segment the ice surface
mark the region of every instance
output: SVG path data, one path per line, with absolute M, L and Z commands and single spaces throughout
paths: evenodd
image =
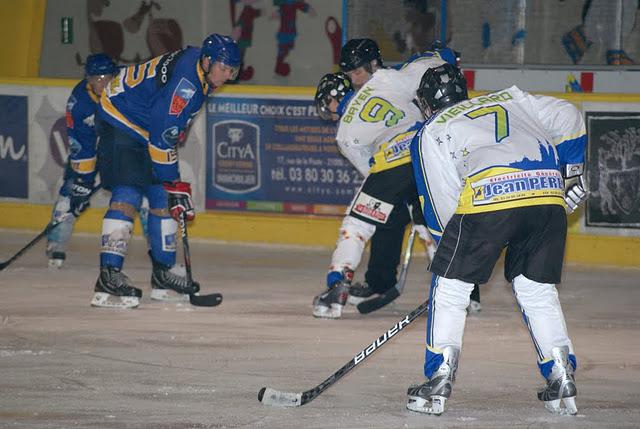
M 194 277 L 202 283 L 202 293 L 222 292 L 225 300 L 219 307 L 205 308 L 149 301 L 150 266 L 143 240 L 134 240 L 124 270 L 145 293 L 138 310 L 97 309 L 89 306 L 97 273 L 99 237 L 75 235 L 63 270 L 48 269 L 43 245 L 39 245 L 0 274 L 0 428 L 152 428 L 157 429 L 216 428 L 551 428 L 636 428 L 640 421 L 640 271 L 571 266 L 566 269 L 559 292 L 578 358 L 578 417 L 552 416 L 536 398 L 536 389 L 542 385 L 529 337 L 498 265 L 490 282 L 481 288 L 483 312 L 468 318 L 457 381 L 444 414 L 436 418 L 406 411 L 406 387 L 422 380 L 425 318 L 419 319 L 345 377 L 307 405 L 289 409 L 264 406 L 256 398 L 262 385 L 288 392 L 300 392 L 313 388 L 426 298 L 425 258 L 416 257 L 411 265 L 404 294 L 388 307 L 363 317 L 349 306 L 342 320 L 321 320 L 311 317 L 311 300 L 323 287 L 331 250 L 290 247 L 241 245 L 193 240 L 191 249 Z M 36 234 L 0 230 L 0 259 L 6 260 Z

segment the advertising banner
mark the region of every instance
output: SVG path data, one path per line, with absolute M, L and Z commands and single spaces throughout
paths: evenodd
M 586 219 L 587 226 L 594 226 L 640 228 L 640 112 L 586 112 L 586 120 L 589 142 L 587 156 L 588 183 L 591 193 L 587 202 Z
M 206 208 L 316 214 L 342 214 L 362 182 L 362 177 L 338 151 L 335 141 L 336 128 L 332 123 L 321 121 L 311 100 L 266 98 L 214 97 L 209 99 L 207 109 L 207 133 Z
M 0 95 L 0 197 L 21 198 L 25 199 L 29 197 L 28 169 L 28 96 L 12 96 Z

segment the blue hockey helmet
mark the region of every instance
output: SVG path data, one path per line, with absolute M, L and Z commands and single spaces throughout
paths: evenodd
M 208 36 L 203 42 L 201 50 L 202 57 L 207 57 L 211 63 L 219 62 L 234 68 L 239 68 L 241 61 L 241 55 L 236 41 L 229 36 L 225 36 L 215 33 Z
M 103 53 L 97 53 L 88 56 L 86 60 L 85 67 L 85 75 L 88 76 L 111 75 L 117 74 L 118 68 L 114 61 L 110 57 Z
M 447 47 L 442 41 L 438 40 L 434 40 L 428 49 L 428 51 L 437 52 L 443 60 L 450 64 L 458 67 L 460 66 L 461 54 L 460 52 Z

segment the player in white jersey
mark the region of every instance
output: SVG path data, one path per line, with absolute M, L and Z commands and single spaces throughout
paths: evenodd
M 548 384 L 537 394 L 549 410 L 558 413 L 576 414 L 575 397 L 577 392 L 574 377 L 576 361 L 555 286 L 560 281 L 567 228 L 566 209 L 571 212 L 587 196 L 582 176 L 586 139 L 585 126 L 580 112 L 568 102 L 548 96 L 535 96 L 514 87 L 468 100 L 464 77 L 456 67 L 446 64 L 425 73 L 418 91 L 418 101 L 426 117 L 433 114 L 416 136 L 411 149 L 418 190 L 429 229 L 439 244 L 430 268 L 433 273 L 428 314 L 424 372 L 428 381 L 408 389 L 407 409 L 430 414 L 441 414 L 450 395 L 458 364 L 469 296 L 474 283 L 486 283 L 502 251 L 506 247 L 505 277 L 510 282 L 536 351 L 539 368 Z
M 317 317 L 339 318 L 346 300 L 354 271 L 360 263 L 365 246 L 377 229 L 392 229 L 399 225 L 403 227 L 410 221 L 406 206 L 415 202 L 417 197 L 409 152 L 409 145 L 419 126 L 424 119 L 420 110 L 413 101 L 420 78 L 426 69 L 445 63 L 438 53 L 430 52 L 403 65 L 401 69 L 380 69 L 356 92 L 352 91 L 351 83 L 347 76 L 341 73 L 325 75 L 318 86 L 316 102 L 320 114 L 324 119 L 340 120 L 336 139 L 341 152 L 366 179 L 354 198 L 343 221 L 327 278 L 328 290 L 315 297 L 313 314 Z M 415 217 L 419 222 L 422 217 L 419 213 Z
M 370 298 L 374 299 L 375 295 L 385 293 L 397 284 L 397 268 L 400 261 L 405 229 L 411 218 L 408 208 L 397 208 L 403 212 L 404 222 L 399 221 L 390 228 L 377 228 L 370 241 L 370 254 L 363 282 L 355 282 L 349 286 L 349 293 L 348 302 L 355 305 Z M 379 46 L 374 40 L 366 38 L 362 39 L 356 38 L 346 42 L 342 48 L 339 62 L 340 68 L 351 80 L 355 91 L 367 82 L 376 71 L 384 67 Z M 427 236 L 426 227 L 420 225 L 423 235 Z M 330 281 L 326 284 L 330 287 Z
M 406 226 L 412 220 L 408 208 L 398 206 L 397 216 L 404 221 L 399 221 L 385 228 L 377 228 L 370 241 L 370 254 L 364 282 L 357 282 L 350 285 L 348 303 L 357 304 L 375 295 L 384 293 L 397 283 L 397 272 Z M 350 78 L 355 91 L 359 89 L 379 70 L 384 68 L 379 47 L 373 39 L 357 38 L 346 42 L 342 49 L 339 63 L 341 70 Z M 391 67 L 397 70 L 402 69 L 409 78 L 400 83 L 411 86 L 405 93 L 408 97 L 406 101 L 411 102 L 426 66 L 441 64 L 438 59 L 454 64 L 458 63 L 460 54 L 446 47 L 437 40 L 428 50 L 412 57 L 407 62 Z M 435 250 L 435 246 L 424 225 L 416 225 L 419 236 L 424 240 L 431 257 Z M 479 289 L 474 287 L 468 311 L 477 312 L 481 311 Z M 330 270 L 327 286 L 331 286 L 334 274 L 333 266 Z M 364 166 L 361 171 L 368 169 L 369 160 L 365 157 L 362 162 Z

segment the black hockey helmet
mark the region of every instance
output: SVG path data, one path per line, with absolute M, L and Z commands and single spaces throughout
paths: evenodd
M 370 73 L 372 73 L 370 64 L 372 60 L 377 60 L 379 68 L 383 66 L 380 50 L 377 43 L 374 40 L 366 38 L 361 39 L 351 39 L 345 43 L 341 50 L 340 60 L 339 65 L 342 71 L 346 72 L 354 70 L 360 67 L 364 67 Z
M 338 72 L 324 75 L 319 82 L 315 96 L 315 102 L 319 116 L 323 119 L 327 120 L 331 120 L 332 113 L 329 109 L 329 105 L 334 98 L 338 103 L 353 90 L 353 87 L 350 79 L 344 72 Z
M 460 101 L 468 99 L 467 87 L 466 81 L 459 68 L 447 63 L 435 68 L 428 69 L 423 75 L 417 91 L 417 101 L 426 118 L 427 117 L 439 110 Z

